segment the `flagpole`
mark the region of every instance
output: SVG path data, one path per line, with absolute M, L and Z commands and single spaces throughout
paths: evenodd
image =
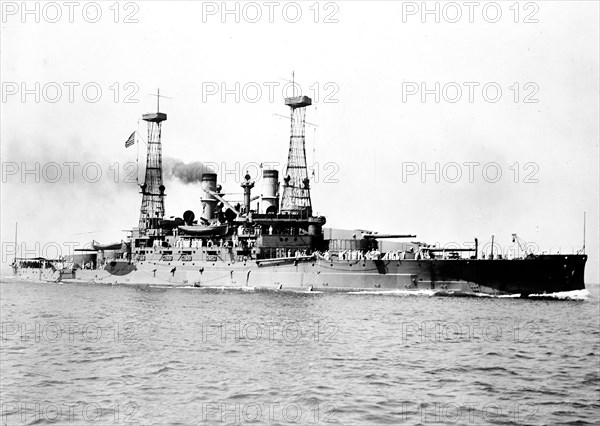
M 136 157 L 136 184 L 139 185 L 139 145 L 138 138 L 136 138 L 136 152 L 137 150 Z M 139 129 L 139 122 L 140 120 L 138 118 L 138 122 L 136 132 L 136 137 L 137 135 L 137 129 Z

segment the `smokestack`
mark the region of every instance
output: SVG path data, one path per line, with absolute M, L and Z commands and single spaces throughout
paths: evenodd
M 216 173 L 205 173 L 202 177 L 201 187 L 203 191 L 202 198 L 201 197 L 202 212 L 201 217 L 206 220 L 210 221 L 214 219 L 214 214 L 217 202 L 217 199 L 213 195 L 208 192 L 209 190 L 215 192 L 217 189 L 216 185 L 217 175 Z
M 278 171 L 276 170 L 263 170 L 263 179 L 261 191 L 261 209 L 260 213 L 266 214 L 267 213 L 278 213 L 279 197 L 278 188 L 279 190 Z

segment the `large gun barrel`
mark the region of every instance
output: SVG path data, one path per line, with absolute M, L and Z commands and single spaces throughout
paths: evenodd
M 416 235 L 410 234 L 363 234 L 363 238 L 368 239 L 383 239 L 402 238 L 416 238 Z
M 477 250 L 474 248 L 424 248 L 427 250 L 433 252 L 474 252 Z

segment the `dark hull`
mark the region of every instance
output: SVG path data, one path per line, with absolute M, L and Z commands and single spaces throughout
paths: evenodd
M 466 281 L 482 287 L 487 287 L 503 293 L 512 294 L 525 294 L 550 293 L 585 289 L 584 271 L 587 255 L 541 255 L 531 259 L 508 260 L 440 260 L 418 262 L 417 270 L 419 276 L 423 275 L 429 277 L 431 289 L 444 288 L 444 284 L 449 281 Z M 423 277 L 418 279 L 427 279 Z

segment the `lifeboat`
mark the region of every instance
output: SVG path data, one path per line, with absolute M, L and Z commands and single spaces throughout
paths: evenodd
M 208 236 L 206 237 L 215 236 L 225 236 L 228 232 L 228 225 L 227 224 L 223 225 L 210 226 L 202 225 L 180 226 L 177 227 L 182 233 L 190 235 L 199 236 Z

